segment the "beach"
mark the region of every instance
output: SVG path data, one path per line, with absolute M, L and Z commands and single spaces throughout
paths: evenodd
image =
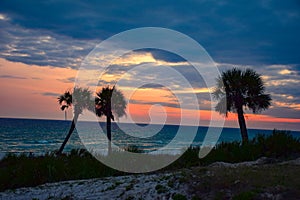
M 300 158 L 288 161 L 281 162 L 277 162 L 273 159 L 265 158 L 261 158 L 255 161 L 236 163 L 217 162 L 205 167 L 197 167 L 187 168 L 175 171 L 151 174 L 141 174 L 122 176 L 91 179 L 66 181 L 53 183 L 48 183 L 34 187 L 30 187 L 8 190 L 0 193 L 0 199 L 28 200 L 37 199 L 41 200 L 52 199 L 127 199 L 143 199 L 147 200 L 156 199 L 216 199 L 217 196 L 220 199 L 244 199 L 247 195 L 253 197 L 248 199 L 300 199 L 299 177 L 294 175 L 300 173 Z

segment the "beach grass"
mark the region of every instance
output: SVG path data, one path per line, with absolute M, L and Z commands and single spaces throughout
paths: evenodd
M 241 200 L 264 199 L 299 199 L 300 195 L 300 177 L 295 174 L 300 174 L 300 170 L 299 165 L 281 164 L 267 164 L 269 165 L 253 166 L 255 165 L 228 167 L 221 166 L 209 167 L 198 167 L 182 171 L 185 173 L 183 182 L 188 184 L 189 191 L 188 193 L 193 195 L 196 199 L 207 199 L 209 194 L 214 197 L 210 199 L 228 199 Z
M 128 173 L 118 171 L 108 167 L 97 160 L 87 151 L 83 149 L 79 149 L 70 151 L 70 153 L 57 156 L 53 153 L 48 153 L 42 156 L 32 156 L 24 154 L 17 155 L 15 154 L 7 154 L 0 162 L 0 191 L 22 187 L 35 186 L 45 183 L 67 180 L 86 179 L 113 176 L 127 175 Z M 199 147 L 190 148 L 177 160 L 170 165 L 157 172 L 170 171 L 174 171 L 197 166 L 207 166 L 212 163 L 220 161 L 234 163 L 245 161 L 252 161 L 262 157 L 266 157 L 271 158 L 275 161 L 280 161 L 292 159 L 300 157 L 300 140 L 292 137 L 288 131 L 282 131 L 274 130 L 272 135 L 269 136 L 259 135 L 246 144 L 241 144 L 240 142 L 222 143 L 218 144 L 204 159 L 198 159 Z M 129 147 L 127 151 L 141 152 L 135 147 Z M 158 157 L 162 155 L 153 155 L 153 158 Z M 120 156 L 123 152 L 119 152 Z

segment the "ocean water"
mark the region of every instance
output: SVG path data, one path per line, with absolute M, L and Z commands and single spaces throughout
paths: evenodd
M 42 154 L 56 150 L 59 148 L 68 132 L 71 123 L 70 121 L 54 120 L 22 119 L 0 118 L 0 154 L 3 155 L 9 152 L 14 153 L 27 153 L 31 152 L 35 154 Z M 208 127 L 194 127 L 186 126 L 180 127 L 176 125 L 153 125 L 149 126 L 144 124 L 119 124 L 112 123 L 112 141 L 114 146 L 122 148 L 129 146 L 136 146 L 145 151 L 151 152 L 164 147 L 171 152 L 180 151 L 192 142 L 192 146 L 198 146 L 202 144 L 206 135 Z M 85 122 L 79 122 L 77 130 L 73 133 L 64 150 L 66 152 L 76 148 L 98 149 L 107 150 L 107 140 L 105 134 L 105 123 Z M 241 141 L 239 129 L 235 128 L 223 128 L 220 136 L 217 142 L 228 141 Z M 253 138 L 258 134 L 271 134 L 273 130 L 268 130 L 248 129 L 249 138 Z M 212 145 L 216 142 L 213 139 L 208 137 L 205 144 Z M 295 137 L 300 138 L 300 132 L 290 132 Z M 195 132 L 195 137 L 190 133 Z

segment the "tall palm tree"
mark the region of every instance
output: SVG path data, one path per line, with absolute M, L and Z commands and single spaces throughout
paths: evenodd
M 106 116 L 106 126 L 108 142 L 108 154 L 112 153 L 111 152 L 111 120 L 115 121 L 115 116 L 118 120 L 118 118 L 123 116 L 126 115 L 125 111 L 127 104 L 125 100 L 124 96 L 121 91 L 117 90 L 114 85 L 111 89 L 108 85 L 107 87 L 103 87 L 102 90 L 96 93 L 95 101 L 96 107 L 95 112 L 96 110 L 96 115 L 100 117 L 105 116 Z
M 246 108 L 253 111 L 253 113 L 257 113 L 269 108 L 272 99 L 269 94 L 264 93 L 265 90 L 263 82 L 260 75 L 251 69 L 247 69 L 243 71 L 234 67 L 233 69 L 223 72 L 221 76 L 217 78 L 217 85 L 213 93 L 214 98 L 219 101 L 215 108 L 218 112 L 226 115 L 227 116 L 228 112 L 236 112 L 238 116 L 238 120 L 243 143 L 248 143 L 248 136 L 244 114 L 244 108 Z
M 57 155 L 61 154 L 66 144 L 69 139 L 75 128 L 75 125 L 77 121 L 80 114 L 82 113 L 84 109 L 88 109 L 92 111 L 95 109 L 94 104 L 91 99 L 91 93 L 88 88 L 85 88 L 75 87 L 73 91 L 73 95 L 70 91 L 67 91 L 63 94 L 58 97 L 58 101 L 61 106 L 61 110 L 64 110 L 73 105 L 74 115 L 71 126 L 67 135 L 60 148 L 57 153 Z

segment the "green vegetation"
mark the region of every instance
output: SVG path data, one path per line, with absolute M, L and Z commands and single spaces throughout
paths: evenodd
M 200 199 L 207 199 L 206 195 L 210 194 L 211 199 L 232 199 L 237 200 L 241 199 L 245 200 L 256 199 L 278 199 L 277 196 L 281 196 L 281 199 L 295 199 L 300 196 L 300 177 L 295 174 L 300 174 L 300 166 L 284 164 L 285 165 L 264 165 L 259 167 L 255 166 L 240 166 L 223 168 L 225 167 L 198 167 L 191 170 L 187 171 L 188 174 L 193 175 L 194 179 L 187 180 L 189 187 L 189 193 L 194 195 Z M 206 168 L 207 172 L 199 169 Z M 264 198 L 264 195 L 268 195 L 268 198 Z
M 164 186 L 160 184 L 157 184 L 155 188 L 158 194 L 164 193 L 168 191 L 168 189 Z
M 272 134 L 269 136 L 262 135 L 260 134 L 251 140 L 247 143 L 242 144 L 238 142 L 226 143 L 221 143 L 214 148 L 210 153 L 210 154 L 201 160 L 199 161 L 204 165 L 209 164 L 218 161 L 228 162 L 232 163 L 257 160 L 258 158 L 265 157 L 272 158 L 280 160 L 286 160 L 295 158 L 300 157 L 300 140 L 295 138 L 291 135 L 289 131 L 282 131 L 274 130 Z
M 0 162 L 0 190 L 11 189 L 26 186 L 34 186 L 48 182 L 54 182 L 66 180 L 79 179 L 84 179 L 108 176 L 124 175 L 125 174 L 107 167 L 94 158 L 91 154 L 84 150 L 80 149 L 81 150 L 73 150 L 67 155 L 63 154 L 57 157 L 54 153 L 47 154 L 43 156 L 34 157 L 30 157 L 24 154 L 19 155 L 11 154 L 7 154 Z
M 172 198 L 174 200 L 186 200 L 187 199 L 184 195 L 180 194 L 174 194 Z
M 247 192 L 243 192 L 233 197 L 233 200 L 251 200 L 255 198 L 255 193 L 251 191 L 245 191 Z
M 124 150 L 129 152 L 136 153 L 143 153 L 143 150 L 139 149 L 137 146 L 133 145 L 130 145 L 126 147 L 125 146 Z
M 48 182 L 54 182 L 66 180 L 85 179 L 101 177 L 126 175 L 126 173 L 112 169 L 106 166 L 93 157 L 90 153 L 85 150 L 81 149 L 79 150 L 73 150 L 68 154 L 63 154 L 58 156 L 53 153 L 49 153 L 43 156 L 34 157 L 23 154 L 19 155 L 11 154 L 7 154 L 0 162 L 0 191 L 27 186 L 34 186 Z M 272 160 L 286 160 L 300 157 L 300 140 L 294 138 L 286 131 L 278 131 L 274 130 L 272 135 L 268 136 L 259 135 L 244 145 L 238 142 L 228 143 L 222 143 L 218 145 L 211 151 L 209 155 L 202 159 L 198 158 L 199 148 L 190 148 L 175 162 L 160 171 L 175 170 L 197 166 L 205 166 L 217 161 L 232 162 L 230 163 L 255 160 L 261 157 L 275 158 Z M 271 180 L 273 174 L 274 181 L 268 181 L 268 183 L 285 183 L 288 179 L 284 176 L 280 176 L 280 170 L 286 171 L 282 169 L 278 169 L 278 171 L 274 171 L 270 170 L 269 175 Z M 258 181 L 265 181 L 259 177 L 265 177 L 263 173 L 255 176 L 255 171 L 248 171 L 244 168 L 242 172 L 247 178 L 257 176 Z M 182 181 L 185 182 L 193 178 L 187 173 Z M 204 183 L 202 188 L 209 188 L 211 183 L 209 181 Z M 207 174 L 207 169 L 204 167 L 198 173 Z M 229 184 L 225 182 L 231 180 L 230 176 L 224 178 L 224 185 Z M 134 185 L 131 184 L 128 188 L 129 191 Z M 223 183 L 220 179 L 218 183 Z M 299 186 L 299 182 L 294 184 Z M 234 174 L 237 170 L 233 170 Z M 119 183 L 117 183 L 112 186 L 113 187 Z

